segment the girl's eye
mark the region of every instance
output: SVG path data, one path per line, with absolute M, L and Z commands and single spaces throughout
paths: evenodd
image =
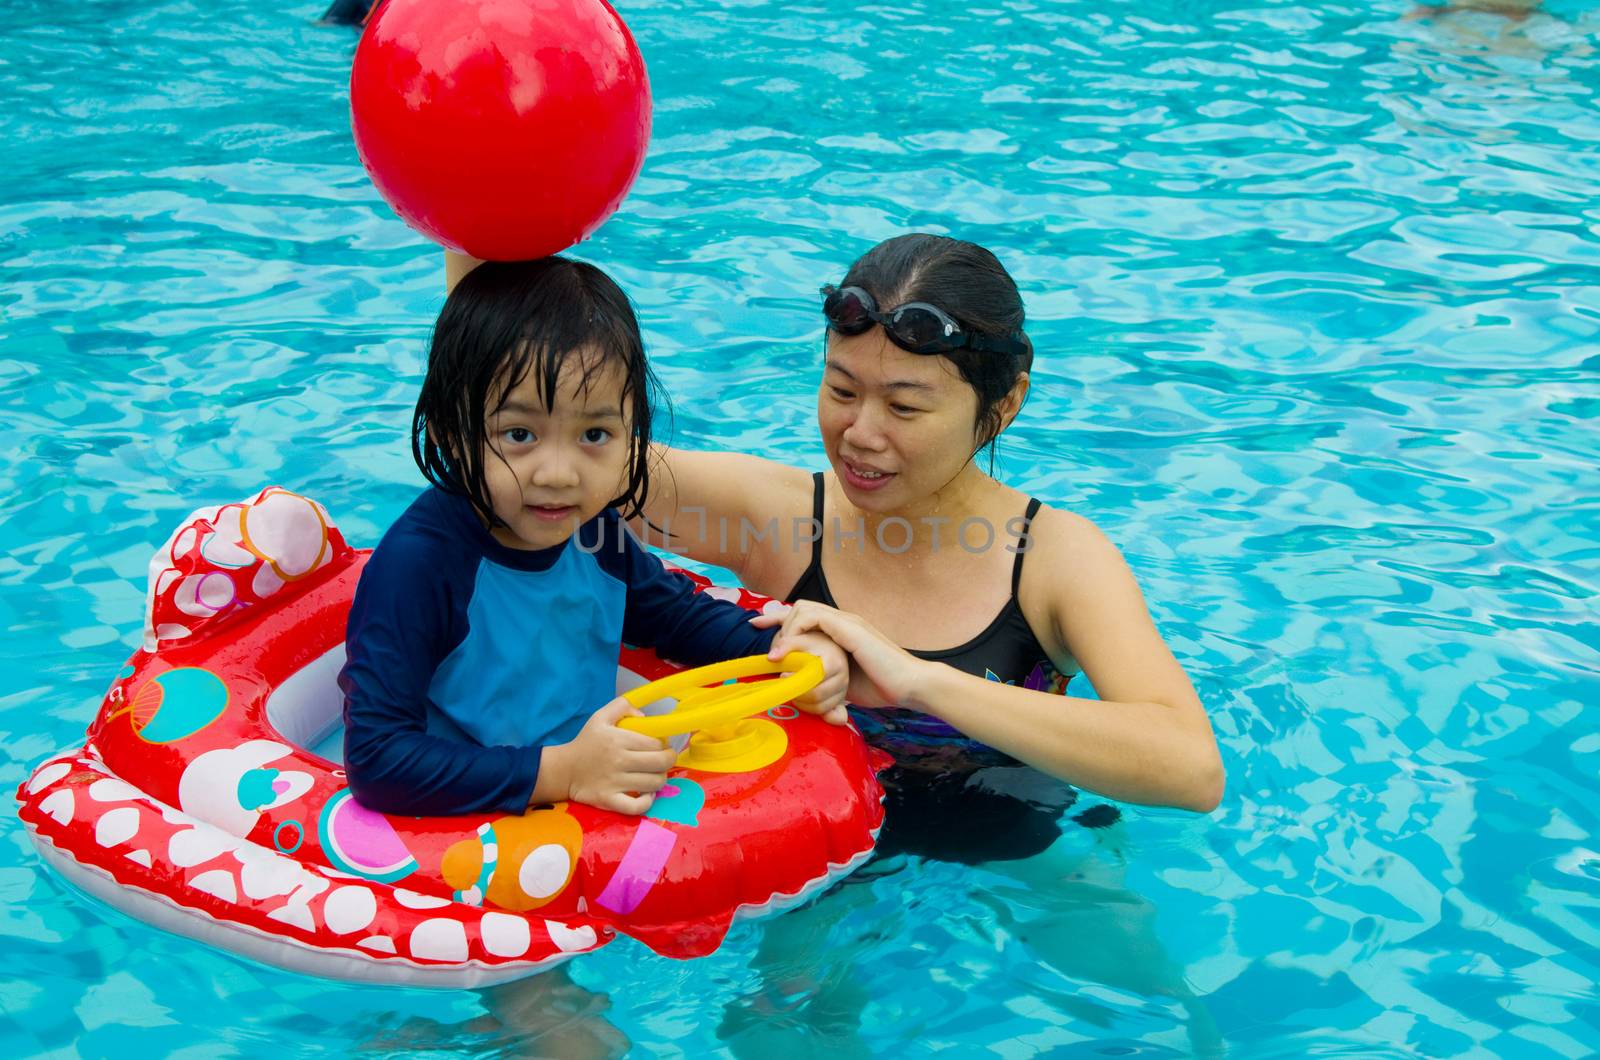
M 891 404 L 890 407 L 892 411 L 898 415 L 906 416 L 920 412 L 920 409 L 900 404 Z
M 837 386 L 830 386 L 829 388 L 833 397 L 839 400 L 851 400 L 854 396 L 853 392 Z
M 516 445 L 525 445 L 534 441 L 534 434 L 526 428 L 520 427 L 512 427 L 503 432 L 506 440 Z
M 611 432 L 603 428 L 591 427 L 584 432 L 583 437 L 583 441 L 588 444 L 595 445 L 600 445 L 611 439 Z

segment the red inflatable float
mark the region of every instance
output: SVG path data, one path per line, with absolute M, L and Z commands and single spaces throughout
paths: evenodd
M 380 193 L 409 225 L 447 248 L 485 259 L 523 260 L 555 253 L 585 239 L 619 206 L 642 166 L 650 131 L 651 105 L 645 66 L 632 36 L 616 12 L 602 0 L 387 0 L 368 24 L 354 58 L 351 77 L 352 128 L 358 153 Z
M 342 663 L 345 618 L 366 554 L 349 548 L 319 505 L 275 487 L 246 502 L 196 512 L 152 560 L 145 646 L 113 681 L 83 746 L 46 760 L 19 789 L 20 815 L 45 861 L 84 891 L 153 924 L 280 967 L 342 979 L 444 986 L 478 986 L 525 975 L 606 943 L 620 930 L 668 956 L 691 957 L 714 951 L 735 916 L 772 912 L 807 897 L 866 859 L 883 816 L 875 772 L 885 761 L 854 732 L 780 705 L 721 746 L 687 749 L 646 817 L 627 817 L 567 802 L 513 816 L 408 819 L 370 812 L 352 799 L 336 758 L 342 698 L 334 680 Z M 648 651 L 624 647 L 618 670 L 619 692 L 679 672 Z M 699 588 L 759 610 L 771 601 L 695 578 Z

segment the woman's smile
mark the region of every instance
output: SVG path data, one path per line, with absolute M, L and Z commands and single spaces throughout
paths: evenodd
M 849 460 L 841 456 L 838 465 L 842 477 L 851 488 L 864 491 L 873 491 L 883 488 L 895 477 L 895 473 L 885 471 Z

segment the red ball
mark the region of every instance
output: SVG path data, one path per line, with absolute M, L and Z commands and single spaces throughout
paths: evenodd
M 650 132 L 651 102 L 644 62 L 627 27 L 605 0 L 388 0 L 371 20 L 356 51 L 351 74 L 352 127 L 357 151 L 379 192 L 409 225 L 447 248 L 490 260 L 521 260 L 555 253 L 585 239 L 619 206 L 641 168 Z

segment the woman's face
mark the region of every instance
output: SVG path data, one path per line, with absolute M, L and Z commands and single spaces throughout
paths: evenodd
M 880 327 L 874 327 L 859 336 L 846 336 L 830 331 L 825 350 L 826 362 L 818 399 L 818 423 L 830 462 L 851 503 L 868 512 L 890 512 L 924 501 L 952 481 L 968 463 L 976 443 L 977 394 L 945 356 L 910 354 L 889 341 Z

